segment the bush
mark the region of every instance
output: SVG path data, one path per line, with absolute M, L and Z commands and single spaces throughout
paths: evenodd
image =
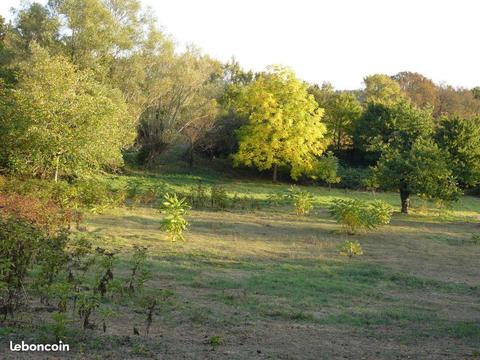
M 197 186 L 192 186 L 190 189 L 189 195 L 188 195 L 190 203 L 192 207 L 201 208 L 206 207 L 208 204 L 208 196 L 206 187 L 204 186 L 203 185 L 201 180 L 199 180 L 197 184 Z
M 227 208 L 228 206 L 228 201 L 229 199 L 227 193 L 225 189 L 222 185 L 217 184 L 212 186 L 210 190 L 210 194 L 211 204 L 212 208 L 223 209 Z
M 292 201 L 297 215 L 306 215 L 312 210 L 313 206 L 313 197 L 308 191 L 299 189 L 293 186 L 289 190 L 289 195 L 287 195 Z
M 340 254 L 346 256 L 350 259 L 354 256 L 359 256 L 363 255 L 363 251 L 361 246 L 359 242 L 357 241 L 346 241 L 340 245 Z
M 162 185 L 148 183 L 139 179 L 134 179 L 128 181 L 125 192 L 126 192 L 125 197 L 131 200 L 134 205 L 144 204 L 145 205 L 154 205 L 158 203 L 165 193 L 166 184 L 160 184 Z
M 9 314 L 13 316 L 15 310 L 23 303 L 24 287 L 25 278 L 41 248 L 49 241 L 45 234 L 26 221 L 17 219 L 11 217 L 9 218 L 0 218 L 0 313 L 5 316 Z
M 321 181 L 325 183 L 330 187 L 335 184 L 339 183 L 341 180 L 340 176 L 338 176 L 339 165 L 338 158 L 335 157 L 332 152 L 328 152 L 318 160 L 315 169 L 313 178 L 317 178 Z
M 378 187 L 374 180 L 374 176 L 373 171 L 369 168 L 362 168 L 346 167 L 340 166 L 339 169 L 338 174 L 341 179 L 339 186 L 345 188 L 356 190 L 371 190 Z
M 36 179 L 21 180 L 16 178 L 9 178 L 3 186 L 3 192 L 6 194 L 15 194 L 34 198 L 38 201 L 45 204 L 54 205 L 64 210 L 73 210 L 78 211 L 82 208 L 87 209 L 93 212 L 100 212 L 118 203 L 117 194 L 118 191 L 114 191 L 109 187 L 107 182 L 96 178 L 82 179 L 78 179 L 74 182 L 70 183 L 63 181 L 56 182 Z
M 359 230 L 372 230 L 381 225 L 385 225 L 389 223 L 393 212 L 392 208 L 387 204 L 381 201 L 377 201 L 370 203 L 366 203 L 356 199 L 334 199 L 329 209 L 331 215 L 338 223 L 342 225 L 344 229 L 347 233 L 354 234 Z
M 43 202 L 34 197 L 16 194 L 0 194 L 0 216 L 4 218 L 13 217 L 31 224 L 51 234 L 56 233 L 60 228 L 69 227 L 72 221 L 78 222 L 80 215 L 74 210 L 62 208 L 52 201 Z
M 187 213 L 190 208 L 185 198 L 179 199 L 176 194 L 166 194 L 164 197 L 164 201 L 162 205 L 162 212 L 166 215 L 162 223 L 161 229 L 166 232 L 171 241 L 184 240 L 183 233 L 187 228 L 189 224 L 184 217 Z

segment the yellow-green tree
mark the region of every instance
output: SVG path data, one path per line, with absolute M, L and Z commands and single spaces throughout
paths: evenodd
M 404 96 L 398 83 L 387 75 L 383 74 L 374 74 L 364 78 L 365 88 L 364 92 L 365 98 L 365 103 L 373 103 L 378 104 L 391 105 L 396 103 L 401 100 Z
M 317 157 L 322 154 L 328 144 L 325 124 L 321 121 L 324 111 L 318 105 L 312 96 L 307 92 L 308 86 L 298 79 L 293 72 L 285 68 L 277 66 L 271 66 L 267 72 L 260 74 L 257 79 L 244 87 L 236 103 L 236 110 L 248 117 L 248 122 L 238 130 L 239 144 L 239 150 L 233 157 L 235 165 L 243 164 L 249 166 L 254 166 L 261 170 L 273 169 L 273 180 L 277 181 L 277 166 L 290 166 L 292 179 L 296 179 L 303 173 L 308 173 L 312 171 Z
M 51 177 L 57 180 L 59 176 L 77 176 L 105 168 L 114 168 L 123 164 L 121 150 L 133 142 L 135 133 L 134 119 L 129 115 L 121 92 L 96 82 L 89 71 L 78 70 L 68 59 L 60 55 L 54 56 L 34 43 L 31 47 L 32 54 L 30 59 L 19 66 L 18 83 L 15 89 L 1 94 L 9 98 L 1 100 L 2 105 L 8 103 L 15 111 L 1 111 L 0 116 L 0 141 L 4 149 L 3 153 L 11 169 L 18 173 L 46 178 Z

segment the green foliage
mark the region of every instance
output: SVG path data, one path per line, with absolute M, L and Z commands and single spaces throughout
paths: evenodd
M 188 196 L 190 204 L 192 205 L 192 207 L 202 208 L 207 206 L 209 201 L 208 200 L 207 188 L 203 185 L 201 180 L 199 180 L 196 186 L 194 186 L 190 187 L 190 191 Z
M 223 209 L 227 208 L 229 199 L 225 189 L 222 185 L 218 184 L 216 184 L 211 186 L 210 191 L 210 196 L 211 204 L 212 208 Z
M 83 291 L 78 293 L 78 299 L 76 305 L 78 309 L 78 314 L 82 319 L 83 325 L 83 329 L 89 329 L 93 328 L 93 324 L 90 321 L 91 317 L 94 312 L 100 305 L 100 296 L 98 293 Z
M 179 199 L 176 194 L 166 194 L 164 197 L 164 201 L 162 204 L 162 211 L 165 215 L 161 226 L 162 230 L 166 232 L 168 236 L 171 241 L 184 240 L 183 233 L 188 227 L 188 221 L 184 217 L 187 213 L 190 208 L 185 198 Z
M 0 313 L 6 317 L 8 314 L 13 315 L 16 310 L 23 302 L 24 290 L 23 292 L 24 285 L 28 272 L 30 271 L 34 261 L 49 240 L 46 235 L 27 222 L 12 218 L 4 218 L 0 217 Z
M 353 167 L 339 166 L 338 174 L 341 179 L 339 187 L 350 189 L 359 190 L 366 190 L 367 188 L 366 186 L 370 180 L 373 176 L 372 170 L 368 168 L 361 168 Z
M 64 230 L 54 236 L 50 237 L 49 241 L 45 241 L 38 250 L 38 254 L 35 261 L 40 268 L 39 273 L 36 279 L 36 287 L 40 290 L 43 299 L 48 301 L 48 298 L 51 292 L 51 288 L 58 279 L 58 275 L 64 268 L 68 260 L 68 257 L 65 251 L 67 245 L 69 233 Z
M 448 164 L 459 183 L 465 187 L 473 187 L 480 183 L 480 119 L 478 118 L 442 117 L 440 121 L 436 136 L 437 141 L 444 154 L 448 154 Z
M 383 74 L 374 74 L 364 78 L 365 88 L 364 94 L 366 103 L 382 104 L 387 105 L 391 105 L 396 103 L 402 99 L 403 95 L 400 86 L 397 82 L 387 75 Z
M 402 100 L 393 105 L 375 104 L 370 104 L 367 109 L 357 128 L 366 150 L 377 154 L 380 158 L 375 169 L 375 176 L 384 189 L 399 189 L 402 203 L 402 212 L 408 213 L 409 199 L 411 194 L 448 201 L 455 200 L 458 195 L 458 190 L 451 170 L 446 161 L 446 156 L 432 140 L 434 124 L 430 109 L 418 109 L 410 101 Z
M 332 152 L 327 152 L 326 156 L 321 157 L 317 162 L 315 166 L 315 169 L 313 173 L 313 178 L 317 178 L 322 181 L 326 183 L 330 186 L 333 184 L 338 184 L 341 180 L 341 178 L 338 174 L 339 164 L 338 159 L 334 156 Z
M 356 123 L 362 112 L 362 106 L 354 93 L 342 91 L 334 91 L 333 87 L 325 85 L 321 87 L 315 86 L 309 87 L 309 91 L 314 97 L 320 107 L 325 109 L 325 113 L 323 120 L 327 127 L 327 136 L 331 141 L 331 147 L 336 151 L 345 150 L 351 148 L 352 144 L 353 129 L 355 128 Z
M 222 336 L 220 335 L 213 335 L 208 339 L 207 343 L 212 346 L 212 350 L 214 350 L 221 345 L 224 344 L 224 340 Z
M 5 193 L 12 194 L 18 194 L 25 196 L 34 197 L 44 204 L 53 204 L 65 211 L 69 210 L 73 212 L 72 215 L 80 216 L 80 211 L 87 210 L 93 213 L 100 213 L 110 207 L 121 205 L 124 203 L 125 196 L 121 191 L 111 188 L 107 181 L 97 177 L 80 178 L 70 183 L 61 180 L 56 182 L 38 179 L 20 179 L 13 177 L 9 177 L 5 183 L 3 189 Z
M 329 208 L 330 214 L 344 229 L 346 233 L 354 234 L 360 230 L 373 230 L 382 225 L 386 225 L 390 222 L 393 209 L 387 204 L 380 200 L 370 203 L 366 203 L 356 199 L 334 199 Z
M 341 255 L 346 256 L 350 259 L 354 256 L 359 256 L 363 255 L 363 251 L 361 246 L 359 242 L 357 241 L 345 241 L 339 247 Z
M 52 319 L 54 320 L 53 331 L 56 341 L 65 340 L 68 325 L 73 322 L 69 317 L 67 313 L 63 312 L 56 312 L 52 314 Z
M 326 127 L 321 121 L 323 110 L 319 108 L 312 95 L 308 94 L 306 85 L 295 77 L 294 73 L 286 69 L 273 66 L 270 71 L 257 77 L 253 82 L 245 86 L 236 104 L 236 110 L 248 118 L 248 123 L 239 129 L 238 134 L 240 143 L 239 150 L 233 157 L 235 165 L 254 166 L 261 170 L 274 169 L 274 182 L 277 166 L 291 166 L 291 177 L 296 179 L 303 173 L 309 173 L 313 168 L 316 156 L 320 156 L 329 143 L 325 137 Z
M 158 86 L 152 89 L 155 100 L 141 113 L 139 142 L 143 147 L 145 153 L 144 157 L 146 165 L 153 165 L 158 155 L 164 152 L 168 146 L 185 137 L 189 146 L 189 157 L 190 165 L 193 165 L 193 148 L 199 140 L 212 126 L 218 111 L 217 99 L 220 94 L 220 82 L 216 80 L 221 72 L 220 64 L 215 60 L 202 54 L 195 47 L 189 47 L 186 51 L 168 60 L 168 73 L 161 73 L 157 75 L 163 79 L 162 86 Z
M 31 176 L 49 177 L 56 180 L 60 176 L 75 176 L 106 168 L 113 168 L 122 165 L 121 149 L 132 142 L 134 137 L 133 121 L 127 117 L 126 105 L 120 92 L 97 83 L 93 80 L 90 73 L 80 71 L 64 57 L 59 55 L 50 56 L 46 50 L 33 45 L 31 58 L 20 67 L 19 80 L 16 90 L 12 93 L 15 109 L 15 119 L 0 117 L 0 134 L 5 135 L 1 140 L 6 148 L 9 166 L 15 172 Z
M 313 196 L 308 191 L 300 189 L 294 186 L 292 186 L 289 191 L 289 193 L 287 196 L 293 204 L 296 214 L 300 216 L 307 215 L 313 208 Z

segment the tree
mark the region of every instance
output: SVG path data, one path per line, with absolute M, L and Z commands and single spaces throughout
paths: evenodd
M 185 53 L 179 55 L 172 63 L 162 82 L 156 90 L 154 99 L 142 114 L 139 129 L 139 140 L 145 154 L 146 162 L 150 164 L 171 144 L 179 140 L 186 132 L 191 141 L 195 128 L 204 130 L 205 122 L 209 122 L 215 117 L 217 109 L 217 99 L 219 95 L 216 86 L 215 77 L 220 71 L 220 66 L 218 62 L 202 54 L 196 49 L 188 49 Z M 194 144 L 190 143 L 191 149 Z
M 402 213 L 408 214 L 410 203 L 410 195 L 415 194 L 428 199 L 438 199 L 448 201 L 456 200 L 460 193 L 458 189 L 454 178 L 445 157 L 445 155 L 431 139 L 418 138 L 411 145 L 411 147 L 399 148 L 388 148 L 382 155 L 375 169 L 379 180 L 384 187 L 395 188 L 399 190 L 401 201 L 401 209 Z
M 383 187 L 400 190 L 401 207 L 402 213 L 408 213 L 410 200 L 410 196 L 414 194 L 429 198 L 435 198 L 445 200 L 453 200 L 458 193 L 457 189 L 451 170 L 446 162 L 445 155 L 433 141 L 433 120 L 430 108 L 420 109 L 407 100 L 403 100 L 393 105 L 370 104 L 367 114 L 372 117 L 371 131 L 364 135 L 367 150 L 379 152 L 380 158 L 375 169 L 376 175 Z
M 331 138 L 333 147 L 335 151 L 345 150 L 352 146 L 352 138 L 354 126 L 356 121 L 360 116 L 362 112 L 362 108 L 360 103 L 357 99 L 355 95 L 347 92 L 340 92 L 335 94 L 325 109 L 324 121 L 327 125 L 328 135 Z
M 470 90 L 462 88 L 455 88 L 448 85 L 444 85 L 439 87 L 439 105 L 435 111 L 435 117 L 446 116 L 473 117 L 480 115 L 480 100 L 474 97 L 474 93 Z
M 319 180 L 323 181 L 328 184 L 329 188 L 330 188 L 332 184 L 340 183 L 341 178 L 338 174 L 339 163 L 338 159 L 334 156 L 332 152 L 328 152 L 319 159 L 315 165 L 315 168 L 313 172 L 313 177 L 314 179 L 318 178 Z
M 365 103 L 379 103 L 389 105 L 398 102 L 403 96 L 400 86 L 398 83 L 387 75 L 383 74 L 374 74 L 364 78 L 365 88 L 364 93 L 364 97 Z
M 235 165 L 243 164 L 249 166 L 254 166 L 261 170 L 273 169 L 273 181 L 277 180 L 277 166 L 290 166 L 292 179 L 296 179 L 303 173 L 308 173 L 312 171 L 317 156 L 321 155 L 328 144 L 325 124 L 321 122 L 324 110 L 319 108 L 312 95 L 307 93 L 307 85 L 297 79 L 292 71 L 274 65 L 243 89 L 236 106 L 238 112 L 245 115 L 248 119 L 247 124 L 238 129 L 239 145 L 239 150 L 233 157 Z
M 29 52 L 30 44 L 34 42 L 43 47 L 56 47 L 59 43 L 59 37 L 60 21 L 50 12 L 48 8 L 38 3 L 34 2 L 17 11 L 16 10 L 13 32 L 15 39 L 15 48 L 22 53 L 18 54 L 24 56 Z
M 461 118 L 457 116 L 452 117 L 444 117 L 440 119 L 439 127 L 437 128 L 436 139 L 441 149 L 447 154 L 449 166 L 461 185 L 465 187 L 473 187 L 480 183 L 480 118 Z
M 0 125 L 4 137 L 9 167 L 16 172 L 36 176 L 47 177 L 52 176 L 56 181 L 59 175 L 77 176 L 106 167 L 115 168 L 123 163 L 121 150 L 132 142 L 134 137 L 134 122 L 128 115 L 126 105 L 120 92 L 96 82 L 89 71 L 80 71 L 67 59 L 60 55 L 52 56 L 33 42 L 31 58 L 20 66 L 18 87 L 10 92 L 15 110 L 14 119 L 2 117 Z
M 473 94 L 475 99 L 480 100 L 480 86 L 476 86 L 478 87 L 475 87 L 471 90 Z
M 422 108 L 428 106 L 436 108 L 439 102 L 438 88 L 433 82 L 433 81 L 418 73 L 405 71 L 406 72 L 401 72 L 393 76 L 392 78 L 399 83 L 401 91 L 407 95 L 413 103 Z
M 195 144 L 198 150 L 207 155 L 212 159 L 216 156 L 229 156 L 238 150 L 238 140 L 235 132 L 246 123 L 246 119 L 242 115 L 237 113 L 234 104 L 238 99 L 243 88 L 254 80 L 255 74 L 251 71 L 244 71 L 233 57 L 229 62 L 223 64 L 222 69 L 223 76 L 221 81 L 223 85 L 220 90 L 221 94 L 219 98 L 219 114 L 212 125 Z

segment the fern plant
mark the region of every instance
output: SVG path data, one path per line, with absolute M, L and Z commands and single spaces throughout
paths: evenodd
M 164 196 L 164 200 L 162 204 L 162 211 L 165 215 L 161 226 L 162 230 L 166 232 L 170 240 L 174 242 L 178 240 L 184 240 L 183 232 L 187 230 L 189 223 L 184 217 L 187 213 L 190 207 L 185 198 L 178 198 L 176 194 L 167 194 Z

